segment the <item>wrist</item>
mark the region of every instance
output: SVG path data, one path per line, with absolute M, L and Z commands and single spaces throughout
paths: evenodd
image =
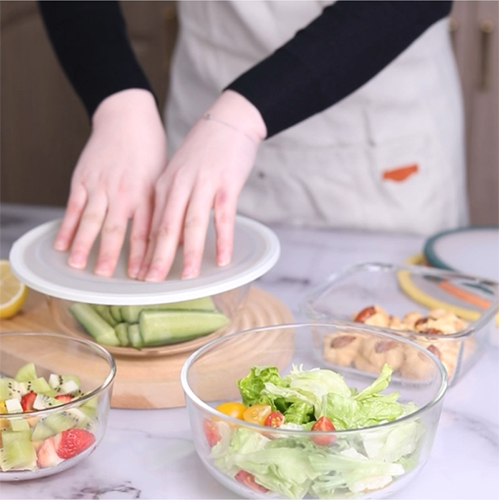
M 92 117 L 92 124 L 94 128 L 98 127 L 102 124 L 118 119 L 121 120 L 129 118 L 136 118 L 153 113 L 161 120 L 158 112 L 155 99 L 152 93 L 147 90 L 146 89 L 128 89 L 112 94 L 102 101 L 96 109 Z
M 240 94 L 231 90 L 225 90 L 209 109 L 205 115 L 209 115 L 222 122 L 224 122 L 233 128 L 243 133 L 258 143 L 264 140 L 267 134 L 267 129 L 264 121 L 259 111 L 253 104 Z

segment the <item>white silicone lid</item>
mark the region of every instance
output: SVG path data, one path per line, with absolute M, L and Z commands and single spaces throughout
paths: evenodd
M 99 247 L 99 240 L 94 246 L 89 257 L 86 269 L 77 270 L 67 266 L 68 253 L 54 251 L 53 244 L 61 220 L 52 221 L 39 226 L 26 233 L 14 243 L 10 253 L 10 264 L 15 275 L 30 288 L 53 297 L 74 301 L 110 305 L 146 305 L 184 301 L 217 294 L 245 285 L 255 280 L 270 270 L 279 258 L 280 250 L 279 240 L 274 232 L 262 224 L 242 216 L 236 216 L 233 255 L 231 264 L 224 267 L 217 267 L 215 257 L 215 232 L 213 224 L 209 226 L 203 258 L 199 277 L 185 280 L 180 279 L 182 264 L 182 248 L 178 249 L 172 268 L 166 280 L 161 282 L 148 282 L 133 280 L 126 275 L 128 244 L 124 245 L 113 277 L 107 279 L 93 274 Z

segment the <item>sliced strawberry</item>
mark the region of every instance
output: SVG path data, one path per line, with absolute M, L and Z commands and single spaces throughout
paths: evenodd
M 95 441 L 95 436 L 90 432 L 86 430 L 78 428 L 75 428 L 63 431 L 54 438 L 55 448 L 58 456 L 65 459 L 71 458 L 89 448 Z
M 61 395 L 56 395 L 55 398 L 56 399 L 64 403 L 68 403 L 69 402 L 73 399 L 71 395 L 67 394 L 59 394 Z
M 21 401 L 21 405 L 24 412 L 32 411 L 33 409 L 33 404 L 36 398 L 36 393 L 32 391 L 30 391 L 30 392 L 22 396 Z
M 38 466 L 41 468 L 52 467 L 60 463 L 64 460 L 59 457 L 56 451 L 53 437 L 51 437 L 45 440 L 44 440 L 37 452 L 37 456 Z

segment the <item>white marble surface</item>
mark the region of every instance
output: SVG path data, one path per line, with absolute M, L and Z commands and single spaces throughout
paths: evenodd
M 96 451 L 78 467 L 45 479 L 21 483 L 0 485 L 0 498 L 32 499 L 53 498 L 103 499 L 134 498 L 155 499 L 159 498 L 208 499 L 234 498 L 234 494 L 222 487 L 205 471 L 194 450 L 185 408 L 168 410 L 112 410 L 104 440 Z M 420 475 L 394 498 L 405 499 L 498 499 L 499 460 L 498 445 L 499 385 L 499 368 L 498 349 L 492 346 L 476 367 L 456 386 L 450 389 L 445 397 L 444 408 L 430 459 Z M 363 261 L 381 261 L 399 263 L 422 248 L 422 238 L 406 235 L 371 234 L 349 231 L 322 231 L 275 228 L 282 245 L 282 255 L 276 267 L 259 281 L 259 286 L 275 294 L 288 304 L 300 320 L 297 305 L 304 293 L 332 271 Z M 61 210 L 3 204 L 1 214 L 1 257 L 6 258 L 13 241 L 31 227 L 60 216 Z

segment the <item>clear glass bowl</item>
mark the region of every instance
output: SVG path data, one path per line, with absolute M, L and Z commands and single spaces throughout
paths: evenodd
M 451 384 L 455 383 L 475 364 L 493 336 L 498 334 L 495 327 L 495 315 L 498 311 L 498 283 L 452 272 L 421 266 L 398 265 L 374 263 L 365 263 L 331 275 L 326 281 L 307 295 L 301 305 L 302 310 L 310 321 L 323 323 L 332 320 L 339 320 L 353 323 L 355 316 L 366 308 L 377 306 L 389 314 L 385 319 L 391 321 L 389 326 L 381 315 L 368 321 L 365 327 L 378 331 L 389 330 L 396 334 L 406 337 L 437 355 L 445 366 Z M 408 313 L 415 313 L 414 318 L 427 318 L 431 310 L 439 310 L 453 313 L 465 321 L 456 333 L 428 333 L 436 330 L 429 329 L 426 333 L 415 332 L 413 328 L 408 330 L 395 329 L 391 326 L 394 321 L 396 328 L 407 328 L 391 316 L 402 318 Z M 366 347 L 360 342 L 349 344 L 339 344 L 330 348 L 330 354 L 348 365 L 365 364 L 363 352 Z
M 85 395 L 78 397 L 67 403 L 37 411 L 1 414 L 0 419 L 2 431 L 2 445 L 6 442 L 5 431 L 10 432 L 9 439 L 19 439 L 19 435 L 13 433 L 14 429 L 30 433 L 29 438 L 32 444 L 34 460 L 22 470 L 11 469 L 7 471 L 0 471 L 0 481 L 13 481 L 40 478 L 60 472 L 76 465 L 91 453 L 100 443 L 105 433 L 112 389 L 116 368 L 113 358 L 105 349 L 92 342 L 55 333 L 7 332 L 0 334 L 0 373 L 2 377 L 13 378 L 21 367 L 30 362 L 34 363 L 38 377 L 44 377 L 48 382 L 51 374 L 66 375 L 76 375 L 80 381 L 80 389 Z M 52 446 L 60 440 L 64 431 L 77 428 L 88 431 L 93 437 L 86 434 L 87 446 L 81 453 L 62 459 L 56 455 Z M 37 428 L 36 440 L 32 439 Z
M 180 375 L 185 396 L 196 450 L 205 467 L 222 484 L 244 498 L 306 497 L 311 498 L 376 498 L 389 496 L 409 482 L 424 465 L 431 451 L 442 407 L 442 399 L 447 387 L 447 377 L 443 366 L 433 354 L 414 343 L 396 335 L 334 321 L 328 324 L 310 324 L 282 325 L 248 330 L 219 339 L 199 349 L 186 362 Z M 420 409 L 404 417 L 375 427 L 319 433 L 324 441 L 316 445 L 318 432 L 266 427 L 230 417 L 214 409 L 222 402 L 241 400 L 236 381 L 248 374 L 253 366 L 277 366 L 281 375 L 289 374 L 293 364 L 302 365 L 303 369 L 330 368 L 343 375 L 347 384 L 358 389 L 366 388 L 377 375 L 369 371 L 337 363 L 324 357 L 324 346 L 347 335 L 371 343 L 373 356 L 377 355 L 377 345 L 391 343 L 408 358 L 419 360 L 406 368 L 401 367 L 394 371 L 391 381 L 384 393 L 399 391 L 401 403 L 414 402 Z M 223 455 L 237 433 L 246 433 L 249 446 L 239 443 L 237 455 Z M 248 472 L 241 464 L 253 463 L 253 480 L 244 479 Z M 266 482 L 268 490 L 261 487 L 270 473 L 276 478 L 272 486 Z M 259 445 L 257 453 L 250 442 L 265 441 Z M 228 348 L 233 355 L 227 359 Z M 221 446 L 212 447 L 219 441 Z M 266 450 L 269 445 L 275 450 Z
M 115 356 L 150 357 L 179 354 L 185 352 L 192 352 L 203 345 L 222 335 L 230 329 L 238 315 L 250 289 L 251 283 L 243 286 L 218 294 L 200 299 L 196 299 L 193 307 L 200 308 L 203 314 L 208 309 L 215 310 L 226 317 L 221 316 L 223 325 L 217 328 L 209 326 L 205 332 L 190 339 L 182 338 L 156 345 L 135 347 L 130 344 L 130 334 L 128 334 L 128 325 L 137 323 L 140 309 L 144 308 L 150 311 L 157 309 L 161 310 L 163 305 L 133 306 L 104 306 L 97 314 L 114 329 L 121 323 L 122 333 L 128 341 L 130 345 L 111 345 L 102 343 L 105 348 Z M 76 318 L 71 309 L 75 302 L 52 297 L 48 297 L 51 313 L 58 326 L 64 333 L 81 338 L 93 338 Z M 182 314 L 189 312 L 181 302 Z M 175 303 L 167 305 L 169 308 L 176 309 Z M 122 312 L 124 308 L 129 312 L 123 317 Z M 101 343 L 97 338 L 92 339 Z

